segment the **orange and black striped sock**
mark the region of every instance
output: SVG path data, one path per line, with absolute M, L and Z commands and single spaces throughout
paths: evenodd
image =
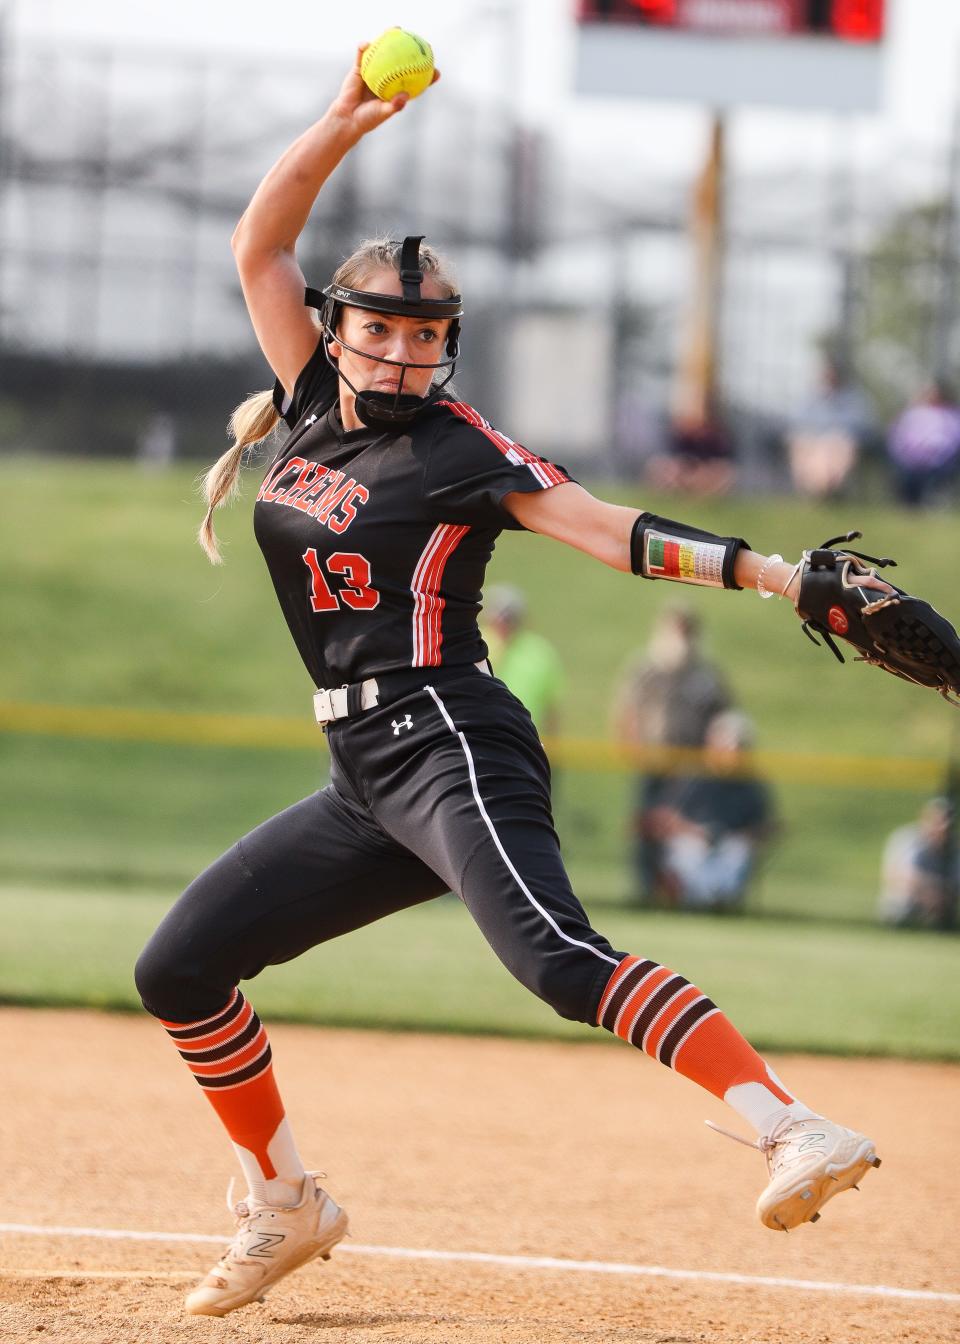
M 276 1194 L 280 1203 L 285 1195 L 303 1185 L 303 1168 L 286 1124 L 284 1107 L 273 1074 L 271 1046 L 258 1016 L 238 988 L 226 1006 L 212 1017 L 192 1023 L 161 1021 L 217 1113 L 236 1149 L 253 1194 L 262 1200 Z M 279 1184 L 271 1190 L 271 1181 Z
M 788 1091 L 756 1051 L 709 998 L 688 980 L 651 960 L 628 955 L 615 969 L 602 995 L 598 1011 L 598 1024 L 695 1082 L 739 1111 L 762 1135 L 787 1113 L 796 1120 L 814 1115 Z

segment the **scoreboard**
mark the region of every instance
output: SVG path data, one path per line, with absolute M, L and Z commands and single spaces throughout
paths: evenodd
M 576 87 L 588 95 L 695 101 L 716 108 L 762 105 L 813 111 L 876 112 L 883 101 L 886 0 L 573 0 L 577 21 Z
M 580 23 L 605 22 L 646 26 L 682 31 L 746 36 L 804 34 L 855 42 L 879 43 L 884 37 L 885 0 L 579 0 Z

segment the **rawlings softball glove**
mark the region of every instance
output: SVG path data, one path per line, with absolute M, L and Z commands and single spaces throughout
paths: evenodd
M 862 584 L 863 579 L 877 576 L 875 566 L 894 566 L 896 562 L 888 558 L 875 558 L 857 552 L 831 549 L 838 544 L 859 538 L 859 531 L 827 540 L 819 549 L 803 553 L 797 609 L 805 633 L 818 645 L 817 632 L 840 662 L 846 661 L 836 644 L 835 637 L 852 644 L 859 654 L 855 661 L 866 661 L 904 679 L 933 689 L 960 708 L 960 640 L 952 625 L 929 604 L 894 587 L 890 594 Z

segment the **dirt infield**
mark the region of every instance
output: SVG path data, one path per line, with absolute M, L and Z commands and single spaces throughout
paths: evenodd
M 761 1157 L 710 1133 L 701 1120 L 731 1121 L 722 1105 L 629 1049 L 275 1027 L 271 1032 L 279 1076 L 306 1158 L 329 1171 L 328 1187 L 352 1214 L 353 1246 L 279 1284 L 266 1300 L 222 1321 L 183 1316 L 181 1294 L 219 1253 L 216 1244 L 5 1233 L 0 1240 L 0 1339 L 103 1344 L 180 1344 L 180 1340 L 419 1344 L 571 1344 L 575 1341 L 636 1341 L 665 1344 L 796 1341 L 800 1344 L 934 1344 L 960 1338 L 960 1301 L 913 1300 L 874 1294 L 700 1279 L 702 1273 L 960 1293 L 960 1215 L 956 1155 L 960 1067 L 781 1057 L 778 1070 L 807 1100 L 873 1133 L 885 1164 L 863 1187 L 833 1202 L 819 1224 L 780 1237 L 759 1227 L 752 1206 L 765 1174 Z M 4 1082 L 0 1129 L 4 1161 L 0 1221 L 32 1226 L 225 1235 L 231 1225 L 222 1200 L 233 1165 L 212 1112 L 158 1028 L 146 1019 L 4 1009 L 0 1013 Z M 693 1275 L 678 1279 L 519 1265 L 395 1258 L 373 1248 L 427 1249 L 662 1267 Z

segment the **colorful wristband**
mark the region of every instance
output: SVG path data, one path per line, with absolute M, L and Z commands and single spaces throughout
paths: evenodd
M 734 562 L 739 549 L 751 549 L 743 538 L 723 537 L 650 513 L 641 513 L 636 520 L 631 533 L 631 564 L 633 573 L 649 579 L 664 579 L 697 585 L 740 590 L 734 578 Z

